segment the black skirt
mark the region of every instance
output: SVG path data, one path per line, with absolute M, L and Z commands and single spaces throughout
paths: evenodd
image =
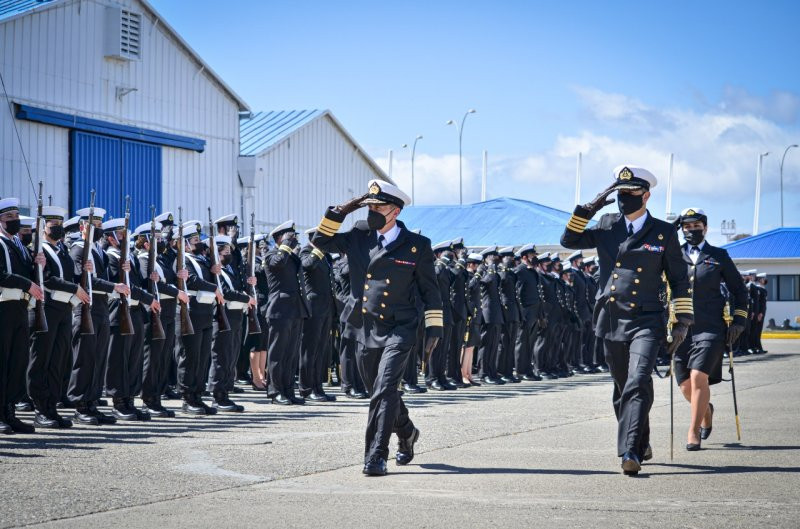
M 686 339 L 675 353 L 675 374 L 678 385 L 689 379 L 691 370 L 697 370 L 709 375 L 709 385 L 713 385 L 722 381 L 722 362 L 725 346 L 724 342 L 720 340 L 691 342 Z

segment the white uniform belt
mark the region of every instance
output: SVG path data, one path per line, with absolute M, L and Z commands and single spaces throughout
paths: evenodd
M 20 289 L 6 288 L 0 288 L 0 302 L 9 301 L 29 301 L 31 297 L 30 294 Z
M 159 293 L 159 296 L 161 300 L 172 299 L 174 299 L 174 296 L 166 295 L 168 294 Z
M 45 289 L 50 295 L 52 300 L 63 303 L 71 303 L 74 307 L 81 303 L 78 297 L 70 292 L 57 290 Z
M 215 292 L 201 291 L 187 291 L 187 294 L 194 297 L 198 303 L 205 304 L 210 304 L 214 302 L 216 298 Z
M 248 305 L 249 304 L 244 302 L 238 301 L 230 301 L 226 302 L 226 307 L 230 310 L 241 310 L 245 309 Z

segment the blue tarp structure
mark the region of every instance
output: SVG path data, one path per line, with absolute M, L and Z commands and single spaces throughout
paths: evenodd
M 761 234 L 736 241 L 723 246 L 732 258 L 748 259 L 769 258 L 800 258 L 800 227 L 778 228 Z
M 435 244 L 441 241 L 463 237 L 466 245 L 472 247 L 483 247 L 492 245 L 507 246 L 517 246 L 531 242 L 538 245 L 559 245 L 560 238 L 570 217 L 571 213 L 545 206 L 534 202 L 506 197 L 503 197 L 482 202 L 464 205 L 422 206 L 411 206 L 404 209 L 399 218 L 410 229 L 418 229 Z

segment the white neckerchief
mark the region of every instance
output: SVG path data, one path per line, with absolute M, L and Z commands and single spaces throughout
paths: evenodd
M 55 262 L 58 268 L 59 276 L 62 280 L 64 278 L 63 271 L 61 263 L 54 246 L 50 243 L 44 240 L 42 247 L 50 256 Z
M 223 278 L 229 287 L 231 291 L 235 291 L 234 287 L 233 286 L 232 281 L 226 272 L 223 267 L 223 269 L 221 269 L 221 274 Z
M 649 214 L 646 210 L 645 214 L 633 221 L 629 221 L 625 216 L 626 228 L 626 233 L 630 232 L 630 227 L 632 224 L 634 234 L 638 232 L 642 227 L 649 215 Z
M 200 267 L 196 260 L 191 256 L 187 254 L 186 253 L 185 257 L 191 263 L 195 270 L 197 275 L 200 279 L 203 279 L 203 275 Z
M 4 240 L 9 240 L 6 236 L 0 233 L 0 244 L 2 244 L 5 253 L 6 269 L 8 274 L 12 274 L 13 272 L 9 253 L 9 249 Z

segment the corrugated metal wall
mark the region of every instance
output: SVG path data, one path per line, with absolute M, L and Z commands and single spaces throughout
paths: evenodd
M 379 176 L 364 160 L 352 145 L 327 116 L 312 122 L 266 152 L 257 156 L 255 197 L 256 219 L 260 229 L 271 228 L 291 218 L 295 221 L 299 230 L 316 226 L 328 206 L 341 203 L 352 197 L 367 192 L 367 181 Z M 362 210 L 347 219 L 344 228 L 350 227 L 353 221 L 365 217 L 366 213 Z
M 71 183 L 71 211 L 90 206 L 90 192 L 93 188 L 96 192 L 95 205 L 106 210 L 109 217 L 117 217 L 125 210 L 121 198 L 121 157 L 120 140 L 99 135 L 74 131 L 70 133 L 71 153 L 70 161 L 72 178 Z
M 121 196 L 131 196 L 131 230 L 151 219 L 150 205 L 154 205 L 157 213 L 161 211 L 162 186 L 162 147 L 133 141 L 123 140 L 121 144 L 122 160 L 122 179 Z
M 174 209 L 181 204 L 187 216 L 201 216 L 210 203 L 215 210 L 233 212 L 238 205 L 240 192 L 236 169 L 238 150 L 238 106 L 164 31 L 145 15 L 142 28 L 142 60 L 132 62 L 104 59 L 105 5 L 93 0 L 66 2 L 41 12 L 0 23 L 0 66 L 12 101 L 108 121 L 201 138 L 207 141 L 205 152 L 198 153 L 169 148 L 162 148 L 162 195 L 164 208 Z M 44 180 L 46 194 L 52 194 L 54 204 L 69 208 L 69 130 L 29 122 L 17 121 L 35 180 Z M 29 185 L 8 110 L 3 106 L 0 112 L 0 194 L 19 196 L 25 206 L 35 204 L 34 190 Z M 136 0 L 114 2 L 145 14 Z M 120 100 L 115 96 L 117 87 L 137 88 Z

